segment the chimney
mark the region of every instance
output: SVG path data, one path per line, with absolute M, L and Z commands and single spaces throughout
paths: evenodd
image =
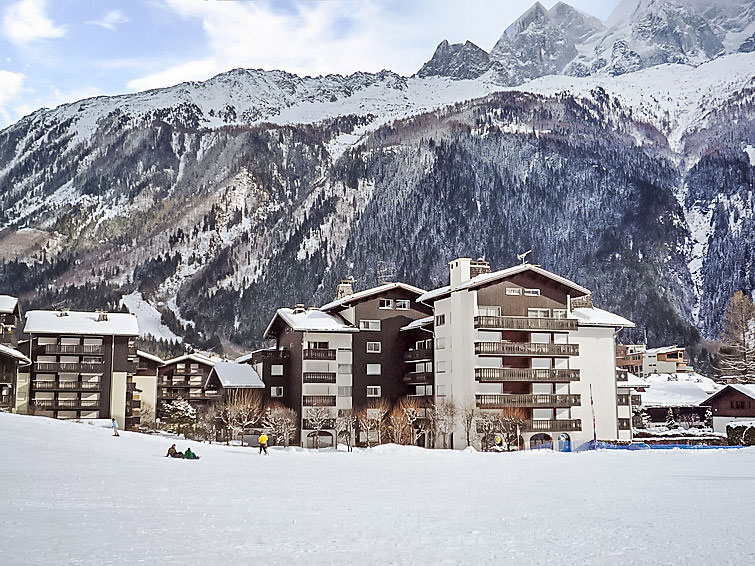
M 293 308 L 293 313 L 297 314 L 299 313 L 303 313 L 306 311 L 305 306 L 304 304 L 296 304 Z
M 63 317 L 68 316 L 68 309 L 61 309 L 61 310 L 58 315 L 59 317 Z
M 98 315 L 97 321 L 99 322 L 108 321 L 108 314 L 105 312 L 99 312 Z
M 450 269 L 450 284 L 451 290 L 453 290 L 462 284 L 470 280 L 471 265 L 472 261 L 471 258 L 458 258 L 449 263 Z
M 351 275 L 341 281 L 337 287 L 336 300 L 353 294 L 353 284 L 355 280 Z
M 470 277 L 473 278 L 477 276 L 477 275 L 489 273 L 491 272 L 490 265 L 484 258 L 479 258 L 470 263 Z

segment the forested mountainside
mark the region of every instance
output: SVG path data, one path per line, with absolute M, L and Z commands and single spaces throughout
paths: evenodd
M 191 342 L 218 346 L 220 338 L 247 347 L 256 345 L 276 306 L 320 303 L 330 300 L 340 277 L 355 275 L 358 289 L 378 283 L 378 266 L 386 265 L 394 278 L 426 288 L 447 284 L 447 262 L 458 256 L 485 256 L 495 269 L 515 264 L 517 253 L 533 248 L 531 260 L 593 289 L 597 304 L 634 320 L 639 328 L 624 339 L 693 345 L 700 336 L 715 337 L 727 300 L 736 289 L 755 290 L 753 164 L 755 160 L 755 53 L 722 56 L 700 66 L 664 65 L 615 77 L 545 76 L 518 88 L 502 90 L 493 72 L 463 80 L 449 76 L 402 77 L 390 72 L 306 78 L 275 71 L 234 70 L 207 81 L 118 97 L 101 97 L 36 112 L 0 133 L 0 290 L 23 296 L 26 308 L 60 306 L 90 309 L 116 305 L 121 294 L 139 290 L 154 303 L 165 302 L 164 318 Z M 486 58 L 470 46 L 453 52 L 474 55 L 474 66 Z

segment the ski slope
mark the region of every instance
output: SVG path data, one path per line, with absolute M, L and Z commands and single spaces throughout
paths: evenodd
M 755 487 L 755 450 L 662 451 L 561 454 L 551 452 L 503 454 L 438 451 L 392 446 L 351 453 L 272 449 L 270 457 L 258 456 L 253 449 L 177 441 L 179 450 L 189 446 L 202 457 L 199 462 L 164 458 L 172 439 L 121 432 L 121 438 L 112 438 L 110 429 L 37 417 L 0 414 L 0 444 L 3 448 L 3 480 L 0 484 L 0 565 L 109 564 L 211 565 L 232 564 L 475 564 L 559 565 L 746 564 L 755 561 L 755 546 L 748 532 L 752 513 L 744 502 Z

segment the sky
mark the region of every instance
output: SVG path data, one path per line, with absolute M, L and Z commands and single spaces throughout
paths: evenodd
M 388 69 L 407 76 L 417 71 L 444 38 L 453 43 L 470 40 L 489 51 L 506 27 L 533 4 L 533 0 L 67 0 L 0 0 L 0 129 L 35 110 L 98 95 L 111 95 L 162 87 L 189 80 L 203 80 L 236 67 L 282 69 L 302 76 Z M 605 20 L 620 0 L 572 0 L 570 5 Z M 557 0 L 541 0 L 547 9 Z

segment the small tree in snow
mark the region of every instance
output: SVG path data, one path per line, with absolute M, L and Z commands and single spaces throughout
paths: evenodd
M 467 446 L 471 446 L 476 434 L 475 428 L 476 420 L 478 413 L 475 402 L 473 401 L 458 405 L 458 418 L 464 430 Z
M 755 382 L 755 307 L 747 294 L 740 290 L 735 293 L 730 300 L 725 314 L 723 331 L 721 335 L 722 345 L 717 357 L 716 368 L 720 375 L 735 376 L 742 382 Z
M 351 452 L 354 433 L 357 419 L 352 409 L 345 409 L 340 411 L 338 416 L 335 420 L 335 426 L 337 437 L 337 439 L 344 439 L 347 446 L 348 451 Z
M 295 411 L 277 403 L 267 407 L 262 422 L 262 426 L 268 430 L 270 434 L 275 440 L 276 444 L 283 444 L 288 447 L 291 438 L 297 429 L 297 415 Z
M 396 404 L 387 415 L 387 431 L 391 441 L 397 444 L 409 444 L 409 434 L 404 412 L 402 408 L 399 404 Z
M 666 426 L 669 430 L 677 428 L 677 424 L 674 416 L 673 409 L 669 406 L 666 418 Z
M 704 420 L 704 425 L 709 428 L 712 428 L 713 424 L 713 416 L 712 412 L 710 408 L 708 408 L 705 413 Z
M 438 448 L 437 443 L 438 438 L 442 438 L 442 448 L 448 448 L 448 435 L 452 433 L 456 424 L 457 412 L 457 408 L 454 403 L 445 398 L 441 398 L 435 405 L 432 412 L 432 419 L 436 430 L 435 447 Z
M 319 449 L 320 445 L 320 434 L 327 426 L 332 418 L 329 407 L 312 407 L 307 409 L 306 417 L 307 421 L 307 428 L 311 429 L 315 433 L 314 438 L 314 448 Z
M 167 425 L 169 431 L 178 434 L 182 434 L 186 437 L 191 434 L 194 429 L 197 417 L 197 413 L 195 408 L 191 406 L 189 402 L 179 397 L 170 403 L 164 405 L 164 414 L 166 415 L 164 421 Z

